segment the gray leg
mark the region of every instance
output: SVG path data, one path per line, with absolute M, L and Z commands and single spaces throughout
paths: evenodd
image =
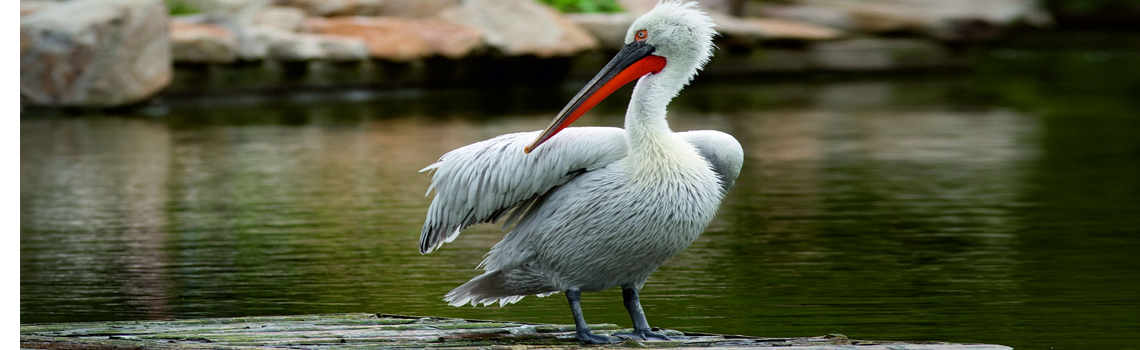
M 575 322 L 577 338 L 584 343 L 591 344 L 607 344 L 619 342 L 619 340 L 604 336 L 592 333 L 584 319 L 580 304 L 580 300 L 581 292 L 576 287 L 565 291 Z
M 652 332 L 639 301 L 639 293 L 637 289 L 631 286 L 623 286 L 623 302 L 631 317 L 635 330 L 631 333 L 615 333 L 614 336 L 625 338 L 644 340 L 671 340 L 666 336 Z

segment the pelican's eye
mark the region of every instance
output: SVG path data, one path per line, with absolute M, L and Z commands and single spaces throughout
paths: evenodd
M 635 35 L 635 40 L 638 41 L 642 41 L 646 40 L 647 36 L 647 30 L 642 29 L 644 30 L 639 30 Z

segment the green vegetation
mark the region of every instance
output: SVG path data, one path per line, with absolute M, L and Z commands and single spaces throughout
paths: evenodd
M 625 11 L 617 4 L 616 0 L 539 0 L 540 2 L 551 5 L 565 13 L 605 13 L 620 12 Z
M 168 8 L 169 15 L 174 16 L 195 14 L 201 12 L 196 7 L 188 3 L 181 0 L 165 0 L 166 4 Z

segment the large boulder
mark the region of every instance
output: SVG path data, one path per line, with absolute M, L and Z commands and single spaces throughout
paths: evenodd
M 316 33 L 360 38 L 365 42 L 372 57 L 394 61 L 409 61 L 437 55 L 455 59 L 464 57 L 483 46 L 482 32 L 476 28 L 433 20 L 373 17 L 341 17 L 327 18 L 311 17 L 306 20 L 306 30 Z
M 566 18 L 554 8 L 529 0 L 469 0 L 461 6 L 448 9 L 441 13 L 439 17 L 449 22 L 472 26 L 482 30 L 486 41 L 489 46 L 508 56 L 532 55 L 540 57 L 567 56 L 598 47 L 598 41 L 585 29 Z
M 66 2 L 44 8 L 32 14 L 22 17 L 20 36 L 21 93 L 27 103 L 37 105 L 109 107 L 140 102 L 154 95 L 169 84 L 172 70 L 170 46 L 167 35 L 167 9 L 162 0 L 87 0 Z

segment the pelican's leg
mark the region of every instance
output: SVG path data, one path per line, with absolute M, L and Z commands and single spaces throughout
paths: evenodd
M 583 313 L 581 309 L 580 302 L 581 291 L 577 288 L 572 288 L 565 291 L 575 322 L 576 328 L 576 335 L 579 340 L 585 343 L 592 344 L 608 344 L 618 342 L 618 340 L 605 336 L 592 333 L 584 319 Z
M 634 327 L 634 331 L 630 333 L 616 333 L 612 335 L 619 337 L 642 340 L 671 340 L 666 336 L 652 332 L 639 301 L 639 292 L 635 287 L 629 286 L 622 286 L 623 296 L 623 302 L 631 317 Z

